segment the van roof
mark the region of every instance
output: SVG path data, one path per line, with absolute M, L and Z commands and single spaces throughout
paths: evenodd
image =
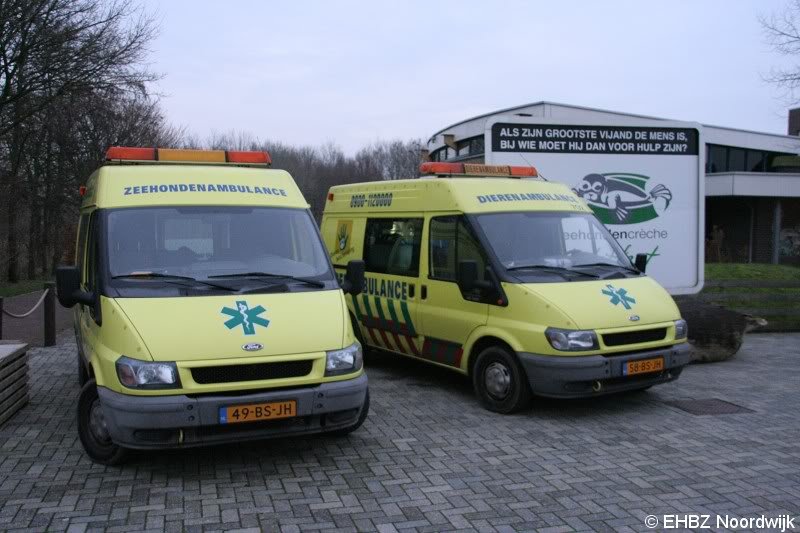
M 305 208 L 310 207 L 289 173 L 283 170 L 252 166 L 193 164 L 152 163 L 148 164 L 106 164 L 93 173 L 87 182 L 82 207 L 96 206 L 103 208 L 145 206 L 182 206 L 197 205 L 262 206 Z
M 590 208 L 564 184 L 539 180 L 491 177 L 451 178 L 438 177 L 414 179 L 381 181 L 335 186 L 330 189 L 324 213 L 343 213 L 366 212 L 375 213 L 398 212 L 430 212 L 453 211 L 470 213 L 514 211 L 568 211 L 591 212 Z

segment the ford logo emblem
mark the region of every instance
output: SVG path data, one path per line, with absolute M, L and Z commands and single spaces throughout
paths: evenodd
M 640 317 L 637 315 L 631 315 L 630 317 L 629 315 L 629 320 L 635 322 L 640 320 Z
M 244 351 L 252 352 L 260 350 L 263 348 L 263 345 L 259 343 L 248 343 L 241 346 Z

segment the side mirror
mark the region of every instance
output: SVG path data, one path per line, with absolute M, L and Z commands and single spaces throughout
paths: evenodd
M 485 290 L 490 290 L 496 286 L 492 281 L 484 280 L 479 280 L 478 271 L 478 263 L 474 260 L 463 260 L 459 262 L 458 271 L 457 283 L 462 292 L 468 292 L 476 289 Z
M 365 280 L 365 263 L 361 260 L 352 260 L 347 263 L 346 271 L 343 282 L 341 284 L 343 291 L 348 294 L 357 295 L 362 292 Z
M 59 266 L 56 270 L 56 282 L 57 296 L 60 304 L 65 307 L 70 308 L 76 304 L 93 305 L 95 300 L 94 294 L 80 289 L 81 274 L 78 266 Z
M 641 273 L 645 273 L 647 264 L 647 254 L 640 253 L 636 255 L 634 263 L 635 268 L 641 272 Z
M 478 282 L 478 268 L 476 260 L 463 260 L 459 262 L 458 269 L 457 282 L 459 287 L 462 291 L 467 292 L 477 288 Z

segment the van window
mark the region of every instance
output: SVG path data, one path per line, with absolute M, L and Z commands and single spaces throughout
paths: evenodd
M 473 235 L 462 216 L 444 216 L 431 218 L 429 234 L 430 278 L 451 281 L 457 281 L 457 266 L 461 260 L 476 260 L 478 267 L 479 280 L 485 279 L 486 260 L 479 243 Z
M 83 271 L 85 276 L 84 280 L 86 290 L 90 292 L 94 291 L 96 287 L 97 273 L 97 261 L 98 257 L 97 250 L 97 213 L 95 210 L 88 220 L 86 242 L 85 264 Z
M 107 237 L 111 277 L 141 272 L 174 274 L 201 279 L 216 276 L 254 272 L 303 277 L 332 277 L 329 262 L 310 214 L 304 210 L 266 207 L 152 207 L 119 209 L 109 212 Z
M 503 266 L 517 270 L 526 266 L 539 267 L 545 266 L 567 268 L 598 263 L 606 263 L 630 268 L 630 261 L 608 231 L 592 214 L 565 212 L 508 212 L 477 215 L 476 220 L 486 236 L 487 242 Z
M 562 218 L 561 222 L 564 238 L 565 252 L 574 254 L 581 253 L 590 254 L 605 259 L 615 261 L 617 257 L 615 252 L 603 234 L 596 227 L 589 218 L 579 217 L 570 217 L 566 218 Z
M 423 218 L 373 218 L 367 220 L 366 226 L 363 256 L 367 272 L 415 277 L 419 275 L 419 262 Z
M 76 265 L 83 276 L 83 266 L 85 262 L 86 245 L 88 233 L 89 220 L 90 218 L 89 214 L 84 214 L 80 216 L 78 234 L 78 242 L 75 257 Z

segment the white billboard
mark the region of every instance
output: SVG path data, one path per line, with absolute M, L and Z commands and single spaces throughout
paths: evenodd
M 695 123 L 643 120 L 639 123 L 627 120 L 623 123 L 606 120 L 573 121 L 565 118 L 511 117 L 496 117 L 486 122 L 486 164 L 535 166 L 544 179 L 565 183 L 583 198 L 622 246 L 631 259 L 641 252 L 648 255 L 647 272 L 673 294 L 687 294 L 699 292 L 703 286 L 704 160 L 701 125 Z

